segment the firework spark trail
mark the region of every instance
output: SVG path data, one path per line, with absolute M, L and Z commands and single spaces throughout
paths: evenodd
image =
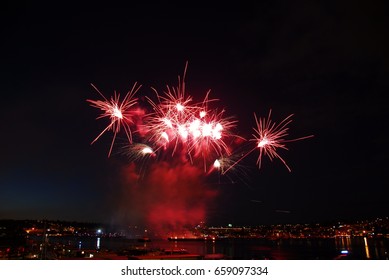
M 122 152 L 123 155 L 127 156 L 128 161 L 132 164 L 133 164 L 136 169 L 138 174 L 137 179 L 139 179 L 143 180 L 149 165 L 151 165 L 155 161 L 150 162 L 150 159 L 157 157 L 156 153 L 151 146 L 141 143 L 129 143 L 123 147 Z
M 120 133 L 121 126 L 125 132 L 130 143 L 132 142 L 132 135 L 130 126 L 132 123 L 132 119 L 134 112 L 129 109 L 137 104 L 137 100 L 134 96 L 141 86 L 136 84 L 135 82 L 131 90 L 127 92 L 127 93 L 122 101 L 120 101 L 120 95 L 115 92 L 113 97 L 112 95 L 109 101 L 93 84 L 91 84 L 94 89 L 100 94 L 103 100 L 93 100 L 87 99 L 87 102 L 91 103 L 91 106 L 102 110 L 103 112 L 97 119 L 103 118 L 107 117 L 110 118 L 110 124 L 90 143 L 92 144 L 98 139 L 107 131 L 112 130 L 114 134 L 108 154 L 108 158 L 111 154 L 114 142 L 116 138 L 117 133 Z
M 141 143 L 132 143 L 126 146 L 125 147 L 124 154 L 127 155 L 130 162 L 137 161 L 141 160 L 147 157 L 153 157 L 156 155 L 154 150 L 149 146 L 145 144 Z
M 285 144 L 287 142 L 297 141 L 313 137 L 313 135 L 287 140 L 283 138 L 288 135 L 289 128 L 287 126 L 292 122 L 292 118 L 293 114 L 289 115 L 278 124 L 277 124 L 271 120 L 271 110 L 270 110 L 267 118 L 260 118 L 259 121 L 255 113 L 254 115 L 257 127 L 253 129 L 256 133 L 251 140 L 255 142 L 260 151 L 257 161 L 258 167 L 261 168 L 262 158 L 265 154 L 271 161 L 275 158 L 280 159 L 290 173 L 292 171 L 284 159 L 277 153 L 277 148 L 288 150 Z
M 223 155 L 216 159 L 213 164 L 213 169 L 218 171 L 221 175 L 224 175 L 227 170 L 235 169 L 237 161 L 240 161 L 241 158 L 238 158 L 238 155 L 234 154 L 236 155 Z M 213 171 L 212 168 L 209 172 Z
M 281 149 L 288 150 L 285 143 L 290 142 L 301 140 L 314 137 L 315 136 L 311 135 L 293 139 L 285 139 L 284 137 L 288 136 L 288 125 L 292 122 L 292 118 L 293 114 L 291 114 L 285 118 L 278 124 L 271 120 L 271 114 L 272 110 L 270 110 L 267 118 L 259 118 L 259 120 L 254 112 L 254 116 L 256 125 L 253 129 L 256 134 L 252 134 L 253 138 L 248 140 L 253 142 L 257 145 L 250 150 L 246 153 L 237 161 L 222 173 L 224 174 L 245 158 L 255 150 L 259 149 L 259 154 L 257 159 L 257 163 L 259 170 L 262 165 L 262 160 L 263 156 L 267 156 L 271 161 L 275 158 L 278 158 L 285 166 L 291 173 L 291 169 L 283 158 L 278 154 L 277 149 Z
M 277 148 L 288 150 L 284 143 L 285 139 L 283 137 L 288 136 L 287 132 L 289 128 L 287 127 L 292 121 L 291 116 L 292 118 L 293 114 L 289 115 L 278 124 L 277 124 L 271 120 L 271 110 L 270 110 L 267 118 L 260 118 L 259 121 L 255 113 L 254 115 L 256 124 L 256 128 L 253 130 L 257 133 L 252 135 L 254 138 L 249 140 L 256 142 L 257 146 L 259 149 L 259 155 L 257 161 L 258 167 L 261 168 L 262 160 L 263 155 L 266 155 L 272 161 L 275 157 L 279 158 L 290 172 L 292 172 L 290 168 L 286 163 L 284 159 L 276 152 Z
M 214 161 L 213 165 L 208 172 L 207 175 L 209 175 L 212 173 L 217 173 L 218 177 L 218 184 L 236 184 L 237 181 L 244 184 L 249 187 L 252 186 L 249 179 L 250 177 L 247 172 L 247 167 L 241 164 L 237 164 L 237 161 L 240 161 L 241 155 L 239 154 L 233 154 L 226 156 L 222 156 L 218 158 Z M 228 175 L 226 172 L 228 169 Z M 221 178 L 224 178 L 222 182 Z

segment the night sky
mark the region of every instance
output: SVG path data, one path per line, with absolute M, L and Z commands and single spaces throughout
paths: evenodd
M 164 214 L 159 200 L 173 193 L 165 202 L 178 200 L 187 219 L 202 217 L 210 224 L 258 225 L 264 223 L 292 223 L 389 216 L 388 175 L 388 138 L 387 134 L 389 79 L 388 17 L 384 4 L 374 1 L 359 3 L 355 1 L 307 1 L 303 4 L 289 1 L 260 1 L 256 5 L 237 3 L 215 7 L 197 2 L 175 5 L 149 3 L 120 6 L 112 3 L 84 5 L 67 2 L 44 5 L 35 3 L 24 4 L 6 1 L 0 10 L 1 49 L 0 172 L 0 219 L 52 219 L 117 223 L 147 223 L 146 216 L 158 220 L 158 213 Z M 111 157 L 107 157 L 113 133 L 107 133 L 91 146 L 92 140 L 108 125 L 107 120 L 95 120 L 101 112 L 87 104 L 86 99 L 99 99 L 99 94 L 92 88 L 91 82 L 108 97 L 115 91 L 126 93 L 136 81 L 142 85 L 138 97 L 153 95 L 152 86 L 162 92 L 167 85 L 176 86 L 178 76 L 183 74 L 186 60 L 188 64 L 186 79 L 187 93 L 200 102 L 209 88 L 218 108 L 238 120 L 236 133 L 246 138 L 251 138 L 255 126 L 254 113 L 264 118 L 272 108 L 272 119 L 277 122 L 294 113 L 288 137 L 292 139 L 313 134 L 314 138 L 288 143 L 288 151 L 281 150 L 280 154 L 293 170 L 288 171 L 281 161 L 264 158 L 261 169 L 256 166 L 257 153 L 253 153 L 242 161 L 237 171 L 220 177 L 194 173 L 179 173 L 176 189 L 168 190 L 161 186 L 163 174 L 173 173 L 176 166 L 168 161 L 161 162 L 161 170 L 143 168 L 143 184 L 131 177 L 133 166 L 120 151 L 127 138 L 119 134 Z M 145 214 L 152 205 L 159 205 L 151 213 Z M 190 206 L 196 201 L 200 202 L 199 208 Z M 200 180 L 201 187 L 192 183 Z

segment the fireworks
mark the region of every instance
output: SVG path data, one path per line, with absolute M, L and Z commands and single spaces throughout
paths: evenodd
M 147 99 L 153 110 L 146 119 L 146 123 L 149 133 L 149 140 L 155 144 L 157 150 L 161 149 L 166 150 L 170 148 L 172 156 L 176 153 L 178 148 L 180 148 L 180 152 L 186 154 L 190 160 L 197 158 L 202 158 L 204 163 L 204 169 L 207 170 L 208 158 L 213 160 L 217 157 L 225 153 L 229 153 L 229 148 L 223 140 L 231 134 L 230 130 L 234 127 L 236 122 L 230 118 L 223 118 L 224 111 L 218 112 L 209 109 L 209 103 L 216 100 L 209 100 L 209 91 L 201 103 L 194 103 L 192 97 L 185 92 L 185 81 L 186 67 L 182 78 L 178 78 L 179 83 L 177 87 L 167 87 L 164 95 L 160 95 L 157 90 L 153 89 L 156 95 L 157 103 L 150 98 Z
M 141 143 L 131 143 L 133 144 L 126 145 L 124 149 L 124 154 L 127 155 L 129 160 L 132 161 L 138 161 L 142 159 L 147 158 L 151 156 L 155 156 L 155 153 L 151 146 Z
M 241 161 L 253 152 L 259 148 L 259 154 L 257 159 L 257 163 L 259 170 L 262 165 L 262 160 L 263 156 L 267 156 L 271 161 L 275 158 L 278 158 L 285 166 L 291 173 L 291 169 L 283 158 L 279 154 L 276 149 L 281 149 L 288 150 L 286 143 L 305 139 L 313 137 L 313 135 L 311 135 L 293 139 L 285 139 L 288 134 L 289 127 L 288 126 L 292 121 L 293 113 L 285 118 L 278 124 L 271 119 L 271 110 L 270 110 L 267 118 L 259 118 L 259 120 L 254 112 L 254 116 L 256 125 L 253 129 L 255 132 L 252 139 L 249 139 L 250 142 L 254 142 L 256 145 L 244 154 L 234 163 L 229 165 L 229 167 L 224 170 L 223 173 L 224 174 L 237 165 Z
M 254 130 L 253 138 L 247 141 L 255 143 L 255 147 L 245 153 L 241 153 L 240 159 L 236 159 L 236 155 L 233 151 L 233 146 L 226 143 L 234 143 L 233 139 L 240 139 L 246 141 L 243 137 L 237 135 L 232 132 L 238 122 L 231 117 L 224 117 L 225 110 L 210 109 L 211 105 L 217 99 L 209 99 L 209 90 L 202 102 L 193 102 L 193 98 L 186 91 L 185 80 L 187 65 L 186 65 L 182 79 L 179 75 L 177 87 L 167 86 L 162 96 L 154 87 L 155 99 L 145 96 L 150 108 L 140 109 L 135 107 L 138 99 L 134 97 L 141 87 L 135 83 L 130 91 L 125 95 L 124 99 L 120 101 L 120 95 L 115 93 L 109 100 L 93 85 L 92 85 L 104 100 L 87 100 L 91 106 L 98 108 L 103 111 L 97 119 L 104 118 L 109 118 L 110 122 L 106 128 L 93 140 L 92 144 L 107 131 L 113 130 L 113 137 L 108 154 L 110 156 L 117 135 L 122 128 L 126 133 L 129 144 L 125 152 L 132 162 L 145 157 L 155 156 L 159 153 L 169 153 L 172 157 L 178 154 L 193 163 L 202 162 L 204 167 L 204 171 L 216 170 L 223 175 L 251 153 L 259 148 L 259 154 L 256 165 L 261 169 L 262 159 L 265 155 L 271 160 L 278 157 L 290 172 L 292 170 L 278 153 L 278 149 L 288 150 L 285 143 L 312 137 L 312 135 L 290 140 L 284 139 L 288 134 L 288 126 L 292 121 L 292 115 L 290 115 L 277 124 L 271 120 L 271 109 L 267 118 L 259 118 L 254 114 L 256 126 Z M 132 138 L 135 132 L 139 132 L 139 143 L 133 144 Z M 140 111 L 147 112 L 140 118 Z
M 291 172 L 290 168 L 282 157 L 278 154 L 277 149 L 281 149 L 288 150 L 285 144 L 287 142 L 295 141 L 313 137 L 312 135 L 290 140 L 286 140 L 285 138 L 288 134 L 288 125 L 292 122 L 292 118 L 293 114 L 289 115 L 279 123 L 277 124 L 271 120 L 271 110 L 270 110 L 267 118 L 257 118 L 256 114 L 254 114 L 256 124 L 256 128 L 254 128 L 255 134 L 252 134 L 254 138 L 249 140 L 256 142 L 256 146 L 259 150 L 259 155 L 257 161 L 258 167 L 261 168 L 262 160 L 262 156 L 267 156 L 271 161 L 275 158 L 280 159 L 287 169 Z
M 210 172 L 215 171 L 222 175 L 225 175 L 227 171 L 234 170 L 237 165 L 236 155 L 230 155 L 226 156 L 222 156 L 218 158 L 214 161 L 212 169 L 211 168 Z
M 107 131 L 112 130 L 114 134 L 108 154 L 108 158 L 110 156 L 117 133 L 119 133 L 121 128 L 124 130 L 130 143 L 132 143 L 132 134 L 130 126 L 133 123 L 132 118 L 135 111 L 131 110 L 134 105 L 137 104 L 137 100 L 134 96 L 141 86 L 137 86 L 137 83 L 135 83 L 130 91 L 129 90 L 122 101 L 120 101 L 120 94 L 117 94 L 115 90 L 114 95 L 108 100 L 92 83 L 92 87 L 99 93 L 103 100 L 94 100 L 86 99 L 92 106 L 100 109 L 103 111 L 97 119 L 109 117 L 110 121 L 109 125 L 93 140 L 91 144 L 92 144 L 98 139 Z

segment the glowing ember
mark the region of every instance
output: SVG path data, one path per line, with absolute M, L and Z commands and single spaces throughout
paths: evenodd
M 145 147 L 142 151 L 143 154 L 149 154 L 153 153 L 152 149 L 149 147 Z
M 183 106 L 179 103 L 176 105 L 177 111 L 183 111 L 184 110 L 184 106 Z
M 269 142 L 267 138 L 265 137 L 261 140 L 260 140 L 257 146 L 258 147 L 260 148 L 265 146 L 265 145 L 269 144 Z
M 218 159 L 216 159 L 213 165 L 215 168 L 220 168 L 221 165 Z

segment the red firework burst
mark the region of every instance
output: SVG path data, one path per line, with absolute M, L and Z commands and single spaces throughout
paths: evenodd
M 277 158 L 282 161 L 286 168 L 291 172 L 291 170 L 284 159 L 278 154 L 277 149 L 281 149 L 288 150 L 285 143 L 304 139 L 313 137 L 313 135 L 303 137 L 289 140 L 285 139 L 284 137 L 288 136 L 288 132 L 289 128 L 287 127 L 292 121 L 293 113 L 285 118 L 278 124 L 271 120 L 271 110 L 270 110 L 267 118 L 257 118 L 256 114 L 254 114 L 255 119 L 256 123 L 256 128 L 253 128 L 255 132 L 253 135 L 254 138 L 249 140 L 256 142 L 256 147 L 254 148 L 259 148 L 259 155 L 257 161 L 258 167 L 261 168 L 262 158 L 265 154 L 271 161 L 275 158 Z
M 134 96 L 141 86 L 135 83 L 130 91 L 129 90 L 122 101 L 120 101 L 120 95 L 115 91 L 113 96 L 109 100 L 92 84 L 91 84 L 94 89 L 99 93 L 103 100 L 93 100 L 87 99 L 91 106 L 99 109 L 103 111 L 97 119 L 106 118 L 110 118 L 110 124 L 90 143 L 92 144 L 98 139 L 107 131 L 112 130 L 114 134 L 108 154 L 108 158 L 110 156 L 117 133 L 119 133 L 121 128 L 124 130 L 130 143 L 132 143 L 132 135 L 130 126 L 133 122 L 132 119 L 135 111 L 130 110 L 137 102 L 137 100 Z
M 231 128 L 235 126 L 236 121 L 223 117 L 224 110 L 219 113 L 208 109 L 209 103 L 216 100 L 209 100 L 209 90 L 201 103 L 192 103 L 192 97 L 185 92 L 185 84 L 186 66 L 183 77 L 184 79 L 178 78 L 179 83 L 177 87 L 168 87 L 163 96 L 159 95 L 157 90 L 153 89 L 156 94 L 158 103 L 149 98 L 147 98 L 154 111 L 146 117 L 146 125 L 150 134 L 148 141 L 154 143 L 157 151 L 162 147 L 166 148 L 172 145 L 172 156 L 180 145 L 189 158 L 200 157 L 204 158 L 204 166 L 206 171 L 206 159 L 210 154 L 215 153 L 216 157 L 229 152 L 229 148 L 224 141 L 224 138 L 230 135 Z
M 138 100 L 134 96 L 141 86 L 135 83 L 130 91 L 129 90 L 122 101 L 116 91 L 109 100 L 93 85 L 94 89 L 102 96 L 103 100 L 86 100 L 93 106 L 103 111 L 97 119 L 104 118 L 109 118 L 110 122 L 106 128 L 93 140 L 92 144 L 107 131 L 113 130 L 113 137 L 108 154 L 110 156 L 117 135 L 121 129 L 126 133 L 129 143 L 126 153 L 133 162 L 146 157 L 159 155 L 162 151 L 170 151 L 172 156 L 177 152 L 192 162 L 202 160 L 205 172 L 209 170 L 217 170 L 223 175 L 236 166 L 241 161 L 255 150 L 259 149 L 257 164 L 260 170 L 264 155 L 272 161 L 275 157 L 279 159 L 290 172 L 291 169 L 279 153 L 279 149 L 288 150 L 285 143 L 313 137 L 312 135 L 294 139 L 286 139 L 293 114 L 289 115 L 278 124 L 271 120 L 271 109 L 267 117 L 258 118 L 254 112 L 255 124 L 253 136 L 248 142 L 254 142 L 255 146 L 250 151 L 237 153 L 231 149 L 238 143 L 247 142 L 247 140 L 231 132 L 238 120 L 224 117 L 225 110 L 213 110 L 209 108 L 211 103 L 218 100 L 209 98 L 210 91 L 207 92 L 202 102 L 194 103 L 191 96 L 186 91 L 185 79 L 187 67 L 186 63 L 182 78 L 178 75 L 178 85 L 174 87 L 167 86 L 164 94 L 160 95 L 156 89 L 152 88 L 156 95 L 155 102 L 152 98 L 146 97 L 149 105 L 151 105 L 152 112 L 145 115 L 145 109 L 133 109 Z M 139 133 L 139 143 L 132 144 L 132 131 Z M 137 127 L 137 130 L 132 130 L 131 127 Z M 234 144 L 228 146 L 227 142 Z

